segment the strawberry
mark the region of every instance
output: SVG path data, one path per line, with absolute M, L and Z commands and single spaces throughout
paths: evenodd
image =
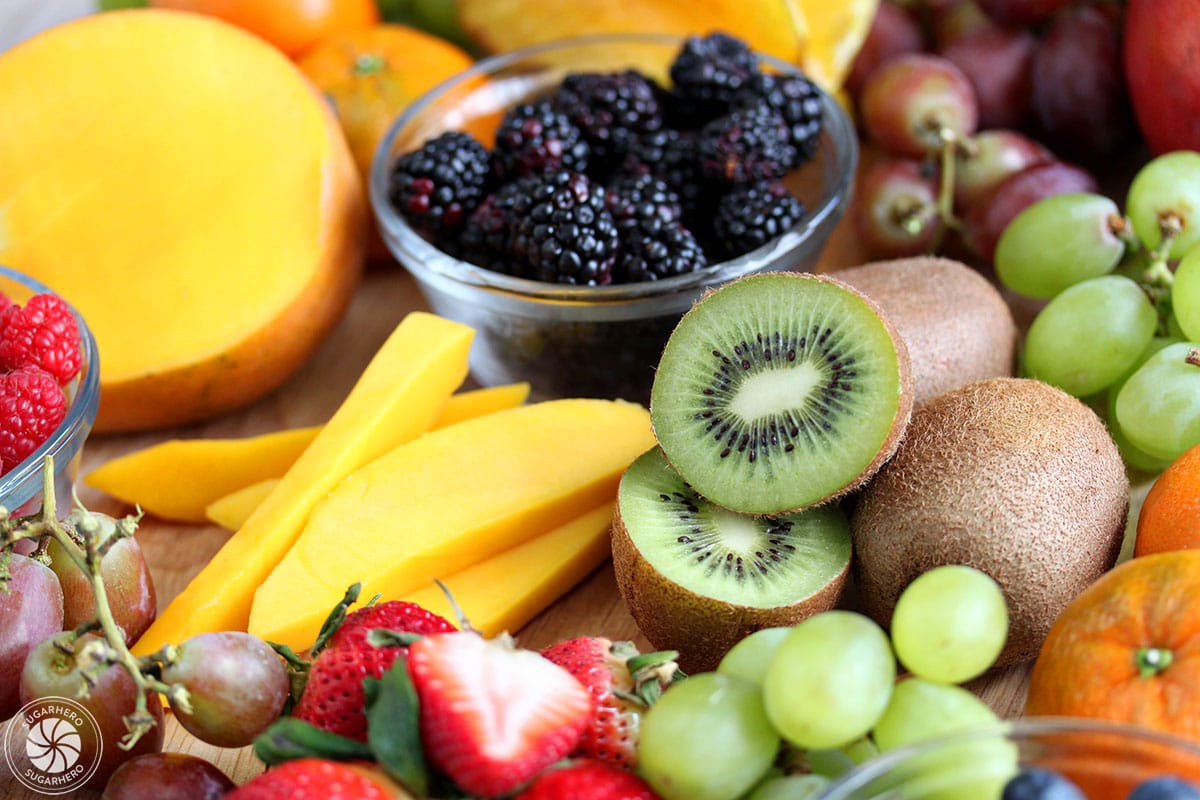
M 419 728 L 427 759 L 468 794 L 489 798 L 509 793 L 573 750 L 594 709 L 589 692 L 565 670 L 533 651 L 516 648 L 509 636 L 486 640 L 473 631 L 429 635 L 409 646 L 408 666 L 420 707 Z
M 68 403 L 65 393 L 54 376 L 35 366 L 21 368 L 0 376 L 0 460 L 6 470 L 13 468 L 26 458 L 54 432 L 65 417 Z
M 580 637 L 561 642 L 543 650 L 542 655 L 567 670 L 589 690 L 595 702 L 595 712 L 573 755 L 600 759 L 631 770 L 637 763 L 636 749 L 641 713 L 653 703 L 667 686 L 681 675 L 674 661 L 676 654 L 672 652 L 640 654 L 631 641 L 614 642 L 604 637 Z
M 54 294 L 44 293 L 31 297 L 24 307 L 6 306 L 0 313 L 3 327 L 0 331 L 0 370 L 10 371 L 29 366 L 37 366 L 51 374 L 62 384 L 69 382 L 78 372 L 82 363 L 79 329 L 71 310 L 61 298 Z
M 400 645 L 377 647 L 367 642 L 368 631 L 378 628 L 417 634 L 428 634 L 457 630 L 452 623 L 416 604 L 402 601 L 390 601 L 356 610 L 348 615 L 310 666 L 306 685 L 291 715 L 322 729 L 364 742 L 368 738 L 363 679 L 367 677 L 380 678 L 406 650 Z
M 316 758 L 302 758 L 285 762 L 257 776 L 224 796 L 224 800 L 398 800 L 410 797 L 372 765 L 340 762 Z
M 595 759 L 580 759 L 560 767 L 543 771 L 515 800 L 607 800 L 660 800 L 658 796 L 644 780 L 628 771 Z

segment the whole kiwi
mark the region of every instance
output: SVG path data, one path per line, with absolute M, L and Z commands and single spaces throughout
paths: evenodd
M 948 258 L 924 256 L 875 262 L 836 271 L 833 276 L 858 289 L 879 306 L 908 347 L 914 385 L 914 404 L 921 404 L 941 393 L 973 381 L 1013 375 L 1018 330 L 1009 307 L 998 290 L 987 279 L 965 264 Z
M 1120 549 L 1128 509 L 1129 485 L 1117 446 L 1098 416 L 1079 400 L 1038 380 L 999 378 L 971 383 L 937 396 L 914 412 L 905 439 L 895 456 L 863 491 L 850 518 L 855 553 L 854 574 L 863 607 L 881 624 L 887 626 L 900 593 L 911 581 L 932 567 L 963 563 L 990 574 L 1004 590 L 1010 616 L 1009 637 L 997 664 L 1009 664 L 1034 658 L 1054 619 L 1078 593 L 1113 566 Z

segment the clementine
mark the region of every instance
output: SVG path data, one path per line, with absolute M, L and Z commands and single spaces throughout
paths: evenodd
M 1026 714 L 1091 717 L 1139 725 L 1200 743 L 1200 550 L 1181 550 L 1131 559 L 1108 572 L 1072 601 L 1052 626 L 1035 663 L 1030 680 Z
M 266 0 L 151 0 L 151 6 L 210 15 L 252 32 L 272 43 L 290 57 L 296 57 L 323 40 L 345 32 L 369 26 L 379 21 L 379 12 L 375 0 Z
M 1139 556 L 1173 550 L 1200 548 L 1200 445 L 1196 445 L 1183 453 L 1157 478 L 1148 493 L 1138 517 L 1134 555 Z

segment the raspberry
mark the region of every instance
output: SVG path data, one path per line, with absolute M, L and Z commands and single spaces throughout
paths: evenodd
M 0 370 L 10 371 L 29 366 L 36 366 L 55 377 L 62 384 L 69 382 L 79 371 L 82 361 L 79 332 L 76 321 L 65 301 L 53 294 L 45 293 L 33 296 L 23 308 L 11 303 L 0 310 L 0 321 L 5 321 L 0 336 Z
M 68 405 L 66 395 L 55 376 L 36 366 L 25 366 L 0 376 L 0 462 L 6 471 L 25 459 L 52 434 L 65 417 Z

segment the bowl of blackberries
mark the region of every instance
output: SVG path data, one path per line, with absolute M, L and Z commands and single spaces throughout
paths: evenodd
M 794 66 L 753 51 L 742 41 L 720 32 L 682 38 L 654 35 L 597 35 L 539 45 L 482 60 L 414 102 L 390 128 L 375 155 L 369 180 L 372 206 L 388 249 L 413 278 L 433 312 L 474 327 L 471 374 L 483 386 L 527 380 L 534 400 L 573 395 L 647 401 L 655 367 L 672 328 L 704 291 L 746 274 L 782 270 L 812 271 L 830 233 L 849 202 L 858 151 L 852 122 L 841 107 Z

